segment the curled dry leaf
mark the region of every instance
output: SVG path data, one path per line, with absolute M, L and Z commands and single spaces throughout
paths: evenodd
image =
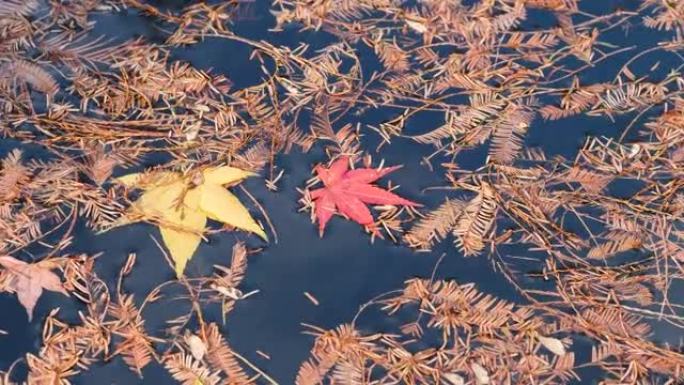
M 16 292 L 19 301 L 26 310 L 29 320 L 32 321 L 33 312 L 34 308 L 44 289 L 57 292 L 68 295 L 62 284 L 59 276 L 51 271 L 51 267 L 41 262 L 30 264 L 14 258 L 10 256 L 2 256 L 0 259 L 0 265 L 7 269 L 10 275 L 10 289 Z

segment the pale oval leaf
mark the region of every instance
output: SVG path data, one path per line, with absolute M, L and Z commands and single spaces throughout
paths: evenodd
M 454 385 L 462 385 L 466 384 L 464 379 L 461 375 L 454 373 L 443 373 L 442 376 L 449 384 Z
M 189 347 L 190 351 L 192 355 L 196 360 L 201 361 L 205 354 L 207 350 L 205 343 L 197 336 L 193 334 L 189 334 L 185 339 Z
M 566 354 L 566 349 L 561 340 L 555 338 L 549 337 L 540 336 L 539 339 L 541 344 L 547 349 L 551 352 L 558 356 L 562 356 Z
M 408 26 L 416 32 L 422 34 L 426 32 L 427 32 L 427 26 L 424 24 L 420 22 L 412 20 L 405 20 L 405 21 Z
M 479 364 L 474 362 L 472 363 L 471 364 L 471 369 L 476 377 L 477 383 L 481 385 L 485 385 L 490 383 L 490 378 L 488 373 L 486 369 Z

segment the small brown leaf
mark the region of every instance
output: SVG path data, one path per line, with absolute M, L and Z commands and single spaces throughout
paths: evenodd
M 33 310 L 44 289 L 57 292 L 68 295 L 63 286 L 59 276 L 52 272 L 49 267 L 42 266 L 40 262 L 32 264 L 27 263 L 9 256 L 2 256 L 0 259 L 0 264 L 9 271 L 12 277 L 10 288 L 16 292 L 19 301 L 26 310 L 30 321 L 32 320 Z

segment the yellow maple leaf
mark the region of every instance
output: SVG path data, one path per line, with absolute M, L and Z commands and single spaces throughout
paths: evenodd
M 139 188 L 145 190 L 180 180 L 183 177 L 179 173 L 167 171 L 156 171 L 158 172 L 144 173 L 135 173 L 129 174 L 116 178 L 115 181 L 116 182 L 130 188 Z
M 168 210 L 163 218 L 163 222 L 160 226 L 160 231 L 163 241 L 174 260 L 176 273 L 178 277 L 182 276 L 186 265 L 200 244 L 202 239 L 202 233 L 205 228 L 208 217 L 198 210 L 200 195 L 194 189 L 187 192 L 184 198 L 182 206 L 174 210 Z
M 221 185 L 231 184 L 242 180 L 248 177 L 257 175 L 255 173 L 232 167 L 217 167 L 215 168 L 208 168 L 202 171 L 204 182 L 205 183 Z
M 181 277 L 187 263 L 201 243 L 202 235 L 206 225 L 207 218 L 221 222 L 240 229 L 255 233 L 268 242 L 268 237 L 264 231 L 251 216 L 249 212 L 236 197 L 222 186 L 236 183 L 256 174 L 241 169 L 226 166 L 204 169 L 200 176 L 186 177 L 179 173 L 163 171 L 155 173 L 138 173 L 126 175 L 114 180 L 130 188 L 139 188 L 145 191 L 140 198 L 130 206 L 129 212 L 134 220 L 151 220 L 158 224 L 164 244 L 168 250 L 174 262 L 177 276 Z
M 201 189 L 200 208 L 209 218 L 241 229 L 255 233 L 268 242 L 268 238 L 263 230 L 252 218 L 248 211 L 234 195 L 220 185 L 208 184 L 204 184 L 196 188 Z

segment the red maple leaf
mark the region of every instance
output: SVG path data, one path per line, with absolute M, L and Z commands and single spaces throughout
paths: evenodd
M 338 212 L 352 220 L 376 232 L 377 230 L 373 228 L 374 220 L 369 209 L 365 204 L 417 206 L 421 206 L 419 204 L 403 198 L 395 194 L 372 185 L 373 182 L 401 167 L 397 166 L 379 169 L 369 168 L 348 169 L 349 157 L 341 157 L 328 168 L 321 166 L 316 166 L 315 171 L 325 187 L 311 191 L 310 195 L 315 205 L 315 214 L 319 223 L 319 233 L 322 238 L 326 225 L 333 215 Z

